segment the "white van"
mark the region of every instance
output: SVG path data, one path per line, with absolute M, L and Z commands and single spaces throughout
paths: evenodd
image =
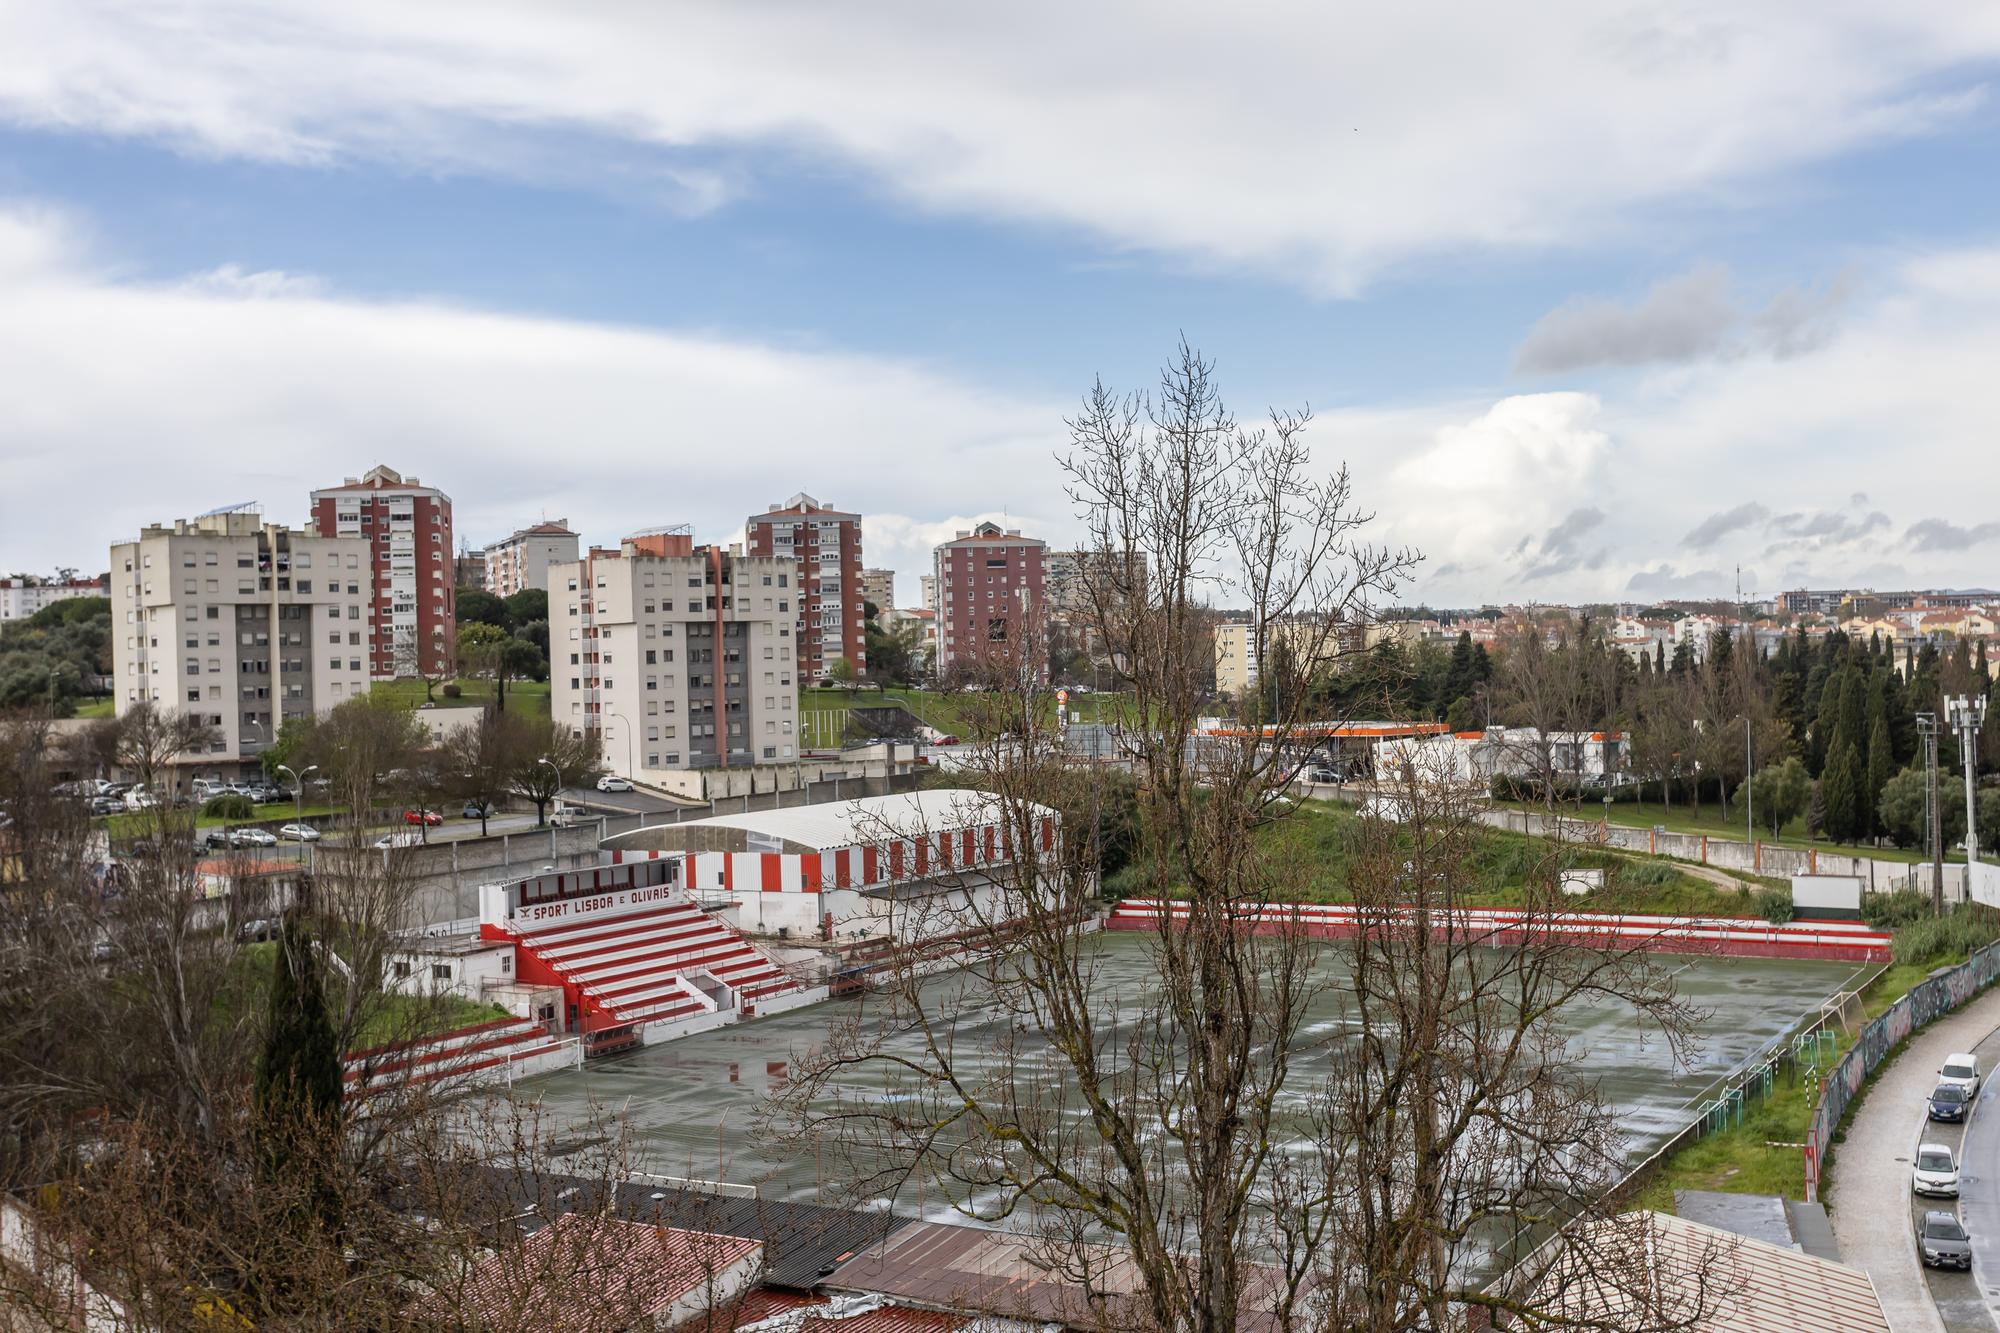
M 1941 1084 L 1952 1084 L 1962 1088 L 1968 1101 L 1976 1097 L 1980 1082 L 1979 1064 L 1976 1055 L 1968 1053 L 1956 1053 L 1948 1056 L 1939 1070 L 1939 1080 Z

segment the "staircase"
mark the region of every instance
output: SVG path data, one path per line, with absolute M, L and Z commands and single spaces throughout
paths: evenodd
M 582 1025 L 585 1031 L 688 1020 L 734 1007 L 751 1014 L 761 1005 L 804 996 L 802 988 L 744 936 L 691 901 L 683 900 L 572 924 L 514 930 L 514 938 L 528 962 L 519 969 L 524 978 L 543 968 L 583 997 Z
M 542 1025 L 523 1018 L 505 1018 L 403 1043 L 396 1043 L 350 1052 L 343 1059 L 344 1093 L 349 1096 L 369 1096 L 416 1085 L 462 1081 L 485 1082 L 525 1076 L 572 1063 L 578 1057 L 575 1041 L 552 1037 Z

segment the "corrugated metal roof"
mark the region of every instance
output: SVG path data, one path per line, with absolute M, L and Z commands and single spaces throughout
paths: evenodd
M 1589 1245 L 1568 1248 L 1552 1265 L 1541 1287 L 1554 1312 L 1614 1320 L 1626 1309 L 1637 1315 L 1640 1293 L 1678 1308 L 1690 1318 L 1706 1305 L 1712 1313 L 1690 1326 L 1699 1333 L 1788 1333 L 1809 1328 L 1817 1333 L 1889 1333 L 1890 1326 L 1869 1278 L 1862 1270 L 1667 1214 L 1635 1213 L 1594 1223 Z M 1647 1277 L 1636 1281 L 1640 1265 Z
M 650 827 L 606 841 L 612 848 L 643 837 L 643 845 L 666 850 L 703 843 L 699 835 L 676 839 L 687 830 L 736 829 L 810 850 L 828 850 L 980 824 L 995 820 L 998 800 L 988 793 L 964 788 L 942 788 L 734 814 Z
M 734 1328 L 741 1330 L 762 1324 L 757 1333 L 953 1333 L 968 1323 L 971 1316 L 935 1310 L 919 1309 L 873 1297 L 832 1297 L 787 1293 L 763 1289 L 747 1294 L 734 1313 Z
M 892 1215 L 757 1198 L 734 1198 L 689 1190 L 653 1188 L 632 1182 L 619 1187 L 619 1213 L 637 1219 L 764 1241 L 765 1281 L 772 1286 L 808 1289 L 820 1282 L 823 1274 L 852 1259 L 909 1224 L 909 1219 Z

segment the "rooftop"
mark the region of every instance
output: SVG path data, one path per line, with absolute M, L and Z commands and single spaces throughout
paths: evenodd
M 480 1263 L 467 1278 L 462 1291 L 451 1293 L 483 1326 L 533 1328 L 555 1332 L 641 1325 L 654 1313 L 666 1313 L 685 1298 L 709 1288 L 729 1299 L 748 1278 L 739 1270 L 763 1248 L 758 1240 L 611 1218 L 564 1214 L 523 1240 L 517 1250 L 503 1251 Z M 733 1275 L 735 1290 L 722 1290 Z
M 648 827 L 606 840 L 606 847 L 642 847 L 665 850 L 810 852 L 831 850 L 983 823 L 995 818 L 995 799 L 986 793 L 962 788 L 945 788 L 734 814 Z

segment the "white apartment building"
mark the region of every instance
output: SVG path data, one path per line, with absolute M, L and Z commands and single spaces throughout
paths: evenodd
M 252 766 L 286 719 L 319 713 L 370 689 L 367 609 L 372 598 L 369 540 L 327 536 L 265 523 L 257 512 L 243 508 L 143 529 L 137 540 L 113 545 L 110 551 L 115 706 L 120 715 L 146 700 L 162 711 L 196 714 L 218 733 L 207 755 L 183 757 L 183 765 Z
M 106 589 L 100 581 L 43 579 L 35 576 L 0 577 L 0 623 L 26 618 L 54 603 L 80 597 L 100 597 L 106 595 Z
M 602 761 L 610 771 L 643 783 L 669 771 L 791 762 L 798 759 L 796 639 L 800 590 L 797 562 L 789 556 L 751 556 L 713 546 L 649 550 L 643 539 L 626 539 L 616 551 L 593 549 L 587 559 L 551 568 L 551 698 L 553 718 L 580 734 L 593 731 L 602 735 Z
M 577 562 L 580 557 L 578 534 L 569 529 L 564 518 L 542 522 L 520 530 L 483 550 L 484 580 L 480 586 L 503 599 L 527 589 L 549 590 L 549 571 L 552 566 Z

